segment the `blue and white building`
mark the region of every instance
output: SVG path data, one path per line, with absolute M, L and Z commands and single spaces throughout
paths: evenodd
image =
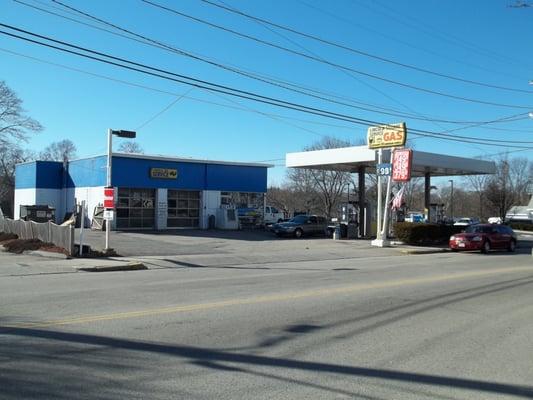
M 113 153 L 111 183 L 115 191 L 115 218 L 112 226 L 116 229 L 137 229 L 208 228 L 209 216 L 219 214 L 220 210 L 236 207 L 264 207 L 264 195 L 267 190 L 267 169 L 272 166 L 266 164 L 214 161 L 129 154 Z M 35 161 L 16 165 L 15 196 L 15 219 L 20 218 L 20 205 L 48 205 L 56 209 L 56 222 L 60 222 L 67 212 L 71 212 L 84 200 L 86 205 L 86 214 L 90 220 L 96 207 L 103 205 L 107 168 L 107 155 L 65 162 Z

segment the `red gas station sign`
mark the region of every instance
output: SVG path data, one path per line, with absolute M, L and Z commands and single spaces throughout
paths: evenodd
M 392 180 L 396 182 L 406 182 L 410 181 L 411 177 L 412 157 L 413 153 L 411 149 L 396 149 L 393 151 L 392 164 Z
M 115 204 L 114 199 L 114 188 L 104 188 L 104 208 L 107 209 L 113 209 Z

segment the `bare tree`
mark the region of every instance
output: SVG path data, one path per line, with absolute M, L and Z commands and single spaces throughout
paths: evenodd
M 15 145 L 8 144 L 0 146 L 0 205 L 5 215 L 13 216 L 13 207 L 15 184 L 15 168 L 16 164 L 32 160 L 35 157 L 33 153 L 26 151 Z
M 497 162 L 497 171 L 495 175 L 491 177 L 488 183 L 486 191 L 486 198 L 499 214 L 497 215 L 503 219 L 511 207 L 515 205 L 527 204 L 528 197 L 527 190 L 528 183 L 531 179 L 532 165 L 526 158 L 516 158 L 509 160 L 506 156 Z
M 18 141 L 23 141 L 27 140 L 29 132 L 40 132 L 43 128 L 40 123 L 25 114 L 25 111 L 22 106 L 22 100 L 18 97 L 14 91 L 10 89 L 4 81 L 0 81 L 0 145 L 5 146 L 13 140 Z
M 144 150 L 137 142 L 133 141 L 129 140 L 131 141 L 124 141 L 119 145 L 118 150 L 121 152 L 125 153 L 144 154 Z
M 339 204 L 347 186 L 351 180 L 350 172 L 315 169 L 290 169 L 287 174 L 291 187 L 295 188 L 306 195 L 308 204 L 318 197 L 320 203 L 319 212 L 329 218 L 332 216 Z M 330 137 L 325 137 L 320 141 L 304 149 L 308 151 L 346 147 L 351 143 Z
M 39 155 L 40 160 L 52 161 L 66 161 L 74 159 L 77 151 L 76 147 L 72 141 L 68 139 L 65 139 L 58 142 L 54 142 L 47 146 Z

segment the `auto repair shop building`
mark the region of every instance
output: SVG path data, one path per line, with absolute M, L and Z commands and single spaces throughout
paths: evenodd
M 214 161 L 164 157 L 135 154 L 113 153 L 111 185 L 115 188 L 115 219 L 112 226 L 116 229 L 141 229 L 208 228 L 210 215 L 217 215 L 219 210 L 243 207 L 256 207 L 262 209 L 267 188 L 267 169 L 271 166 L 266 164 Z M 16 165 L 15 196 L 15 219 L 19 218 L 21 205 L 48 205 L 55 208 L 57 222 L 61 222 L 66 212 L 70 212 L 84 200 L 86 204 L 86 214 L 91 220 L 95 209 L 103 204 L 107 167 L 107 155 L 66 162 L 36 161 Z

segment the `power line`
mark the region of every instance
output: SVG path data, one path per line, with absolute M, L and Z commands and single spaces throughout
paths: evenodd
M 425 93 L 436 95 L 462 101 L 493 106 L 518 109 L 524 109 L 531 110 L 533 106 L 524 106 L 493 102 L 460 96 L 421 87 L 398 81 L 362 71 L 336 63 L 332 62 L 294 50 L 288 48 L 250 35 L 242 33 L 202 19 L 153 2 L 149 0 L 140 0 L 152 6 L 197 22 L 256 42 L 271 47 L 312 60 L 321 63 L 337 68 L 343 69 L 363 76 Z
M 458 121 L 443 119 L 439 119 L 435 117 L 431 118 L 424 116 L 421 117 L 392 109 L 356 101 L 355 100 L 326 93 L 282 80 L 267 77 L 226 66 L 218 62 L 214 62 L 193 54 L 137 33 L 114 24 L 56 0 L 51 0 L 56 3 L 82 16 L 134 36 L 132 37 L 62 15 L 31 5 L 19 0 L 14 0 L 15 2 L 52 15 L 62 18 L 130 40 L 192 58 L 241 75 L 272 85 L 312 97 L 353 108 L 371 112 L 430 122 L 439 122 L 453 124 L 484 124 L 487 122 L 481 121 Z M 336 98 L 347 99 L 358 104 L 362 104 L 377 108 L 378 110 L 353 105 L 323 97 L 314 95 L 307 92 L 313 92 Z M 294 90 L 295 87 L 303 90 Z M 135 37 L 142 39 L 140 40 L 136 39 Z M 386 112 L 391 110 L 394 112 Z
M 422 121 L 437 122 L 456 124 L 462 124 L 479 123 L 470 121 L 457 121 L 419 116 L 397 112 L 382 111 L 387 109 L 382 107 L 378 107 L 382 110 L 376 110 L 365 107 L 357 106 L 310 93 L 308 91 L 324 94 L 323 92 L 311 90 L 298 85 L 277 80 L 267 79 L 265 77 L 247 72 L 233 67 L 229 67 L 218 62 L 214 62 L 156 40 L 129 30 L 68 5 L 56 0 L 51 0 L 64 7 L 88 18 L 141 39 L 140 41 L 131 37 L 97 27 L 81 22 L 80 23 L 132 40 L 161 49 L 189 57 L 194 59 L 234 73 L 278 87 L 311 97 L 337 104 L 357 109 L 374 113 L 378 113 L 405 118 L 409 118 Z M 387 97 L 391 97 L 373 87 L 372 88 Z M 368 103 L 357 102 L 372 107 L 377 107 Z M 19 0 L 14 1 L 35 8 Z M 60 17 L 63 16 L 51 13 Z
M 153 121 L 158 117 L 167 111 L 179 101 L 182 99 L 195 88 L 191 87 L 185 92 L 181 95 L 179 96 L 161 110 L 148 119 L 140 125 L 133 130 L 138 131 L 140 130 Z
M 417 66 L 404 63 L 370 53 L 316 36 L 311 34 L 299 31 L 293 28 L 270 21 L 241 11 L 209 0 L 198 0 L 204 3 L 244 17 L 252 20 L 257 21 L 294 34 L 334 47 L 356 54 L 405 68 L 428 74 L 469 84 L 507 91 L 533 94 L 533 91 L 513 88 L 486 83 L 463 78 L 425 69 Z
M 90 54 L 84 54 L 74 50 L 67 49 L 11 33 L 0 30 L 1 34 L 64 52 L 140 73 L 196 87 L 203 89 L 270 105 L 339 120 L 365 126 L 374 125 L 389 125 L 379 122 L 360 118 L 290 102 L 222 85 L 175 73 L 135 62 L 60 41 L 4 24 L 0 22 L 0 26 L 50 41 L 81 50 Z M 497 146 L 501 147 L 503 142 L 509 148 L 524 148 L 524 146 L 516 146 L 508 143 L 521 143 L 528 144 L 533 142 L 518 141 L 520 142 L 487 139 L 483 140 L 466 136 L 446 135 L 440 133 L 411 128 L 410 131 L 415 135 L 432 137 L 452 141 Z M 92 54 L 98 55 L 132 65 L 127 65 L 97 57 Z M 167 76 L 162 74 L 172 75 Z

